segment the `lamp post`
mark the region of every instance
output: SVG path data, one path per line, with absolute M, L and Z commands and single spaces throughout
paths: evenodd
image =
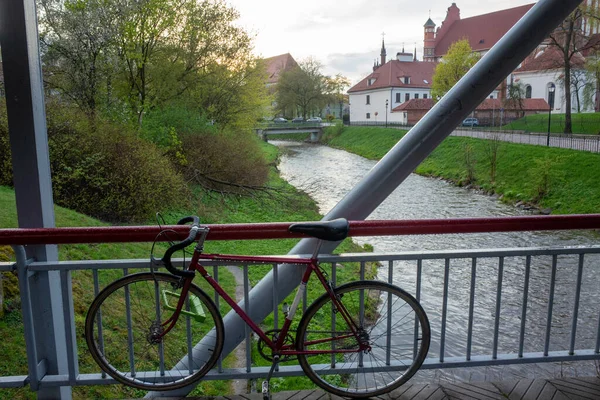
M 552 84 L 548 89 L 548 96 L 549 112 L 548 121 L 547 142 L 547 147 L 549 147 L 550 141 L 551 118 L 551 112 L 553 107 L 555 86 Z
M 385 102 L 386 110 L 386 121 L 385 126 L 387 129 L 388 121 L 388 99 L 386 99 L 386 104 Z

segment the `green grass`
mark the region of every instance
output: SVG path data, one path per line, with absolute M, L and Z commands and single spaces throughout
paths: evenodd
M 373 127 L 344 127 L 342 134 L 325 132 L 324 142 L 333 147 L 340 148 L 370 159 L 380 159 L 403 137 L 406 131 L 391 128 Z
M 192 214 L 200 215 L 202 223 L 236 223 L 317 220 L 321 218 L 313 201 L 305 194 L 298 191 L 281 179 L 273 167 L 268 185 L 272 189 L 267 193 L 249 197 L 233 196 L 224 197 L 211 195 L 199 189 L 195 189 L 196 201 L 186 209 L 165 211 L 163 214 L 167 223 L 174 223 L 182 216 Z M 4 338 L 0 343 L 0 376 L 26 374 L 26 356 L 17 294 L 18 288 L 15 278 L 10 274 L 4 282 L 10 296 L 5 292 L 10 309 L 0 320 L 0 336 Z M 60 260 L 149 258 L 151 243 L 108 244 L 86 245 L 59 245 L 59 256 Z M 91 271 L 73 272 L 73 287 L 81 373 L 97 372 L 98 368 L 89 355 L 83 339 L 83 325 L 86 313 L 93 296 Z M 243 254 L 285 254 L 297 243 L 297 239 L 281 240 L 250 240 L 206 242 L 205 252 Z M 75 387 L 72 394 L 76 398 L 142 398 L 145 392 L 118 385 L 102 386 Z M 5 187 L 0 187 L 0 228 L 18 227 L 14 191 Z M 105 223 L 61 207 L 55 207 L 56 225 L 60 227 L 75 226 L 105 226 Z M 230 392 L 230 381 L 208 381 L 201 384 L 191 395 L 222 395 Z M 0 392 L 0 399 L 35 398 L 35 393 L 26 388 L 16 389 L 5 389 Z M 219 278 L 227 292 L 233 293 L 235 285 L 233 277 L 224 269 L 220 269 Z M 358 266 L 354 264 L 340 269 L 339 276 L 340 282 L 355 279 Z M 300 379 L 284 379 L 277 384 L 283 390 L 306 386 L 308 381 Z M 249 270 L 250 279 L 253 285 L 261 279 L 270 267 L 252 266 Z M 263 142 L 261 146 L 271 164 L 275 166 L 279 154 L 276 147 Z M 122 276 L 122 271 L 107 271 L 100 274 L 101 287 Z M 309 299 L 315 298 L 323 292 L 317 280 L 312 280 L 309 291 Z M 339 251 L 360 251 L 363 250 L 348 239 L 340 246 Z M 0 261 L 7 261 L 11 256 L 11 248 L 0 246 Z M 226 359 L 225 366 L 233 366 L 235 359 L 231 356 Z M 264 322 L 263 327 L 272 326 L 272 315 Z M 265 364 L 259 356 L 255 354 L 256 363 Z M 221 310 L 223 315 L 229 311 L 228 307 Z
M 460 185 L 467 184 L 467 170 L 465 160 L 466 148 L 470 147 L 473 158 L 475 181 L 470 183 L 489 192 L 494 192 L 502 196 L 503 201 L 510 203 L 524 202 L 551 209 L 553 214 L 573 214 L 600 213 L 600 154 L 565 149 L 551 148 L 503 142 L 499 143 L 496 180 L 492 182 L 490 175 L 490 167 L 487 155 L 490 141 L 479 139 L 460 137 L 447 137 L 416 170 L 417 174 L 439 177 L 450 180 Z M 394 136 L 391 129 L 377 128 L 346 127 L 341 134 L 334 138 L 328 139 L 328 144 L 357 154 L 370 159 L 380 159 L 400 138 L 403 133 L 398 133 Z
M 544 133 L 548 131 L 548 122 L 549 116 L 545 113 L 540 114 L 530 115 L 503 126 L 502 129 L 513 130 L 520 130 L 528 132 L 537 132 Z M 600 113 L 572 113 L 572 133 L 581 134 L 600 134 Z M 550 131 L 553 133 L 563 133 L 565 124 L 565 114 L 553 114 L 550 119 Z

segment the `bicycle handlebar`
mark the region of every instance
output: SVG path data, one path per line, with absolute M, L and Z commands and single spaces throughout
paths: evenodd
M 194 271 L 184 270 L 179 270 L 172 265 L 171 261 L 171 257 L 175 251 L 183 249 L 195 241 L 197 235 L 200 229 L 199 224 L 199 217 L 195 216 L 188 216 L 179 220 L 177 224 L 180 225 L 186 224 L 192 221 L 190 232 L 187 238 L 180 242 L 173 245 L 166 250 L 164 255 L 161 260 L 169 272 L 174 275 L 186 278 L 192 277 L 196 274 Z

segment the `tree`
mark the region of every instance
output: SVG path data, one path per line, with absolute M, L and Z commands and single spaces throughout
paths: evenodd
M 284 114 L 286 110 L 293 109 L 297 109 L 297 114 L 305 118 L 313 111 L 321 109 L 326 102 L 327 91 L 326 78 L 321 72 L 321 64 L 313 58 L 309 58 L 299 63 L 298 67 L 292 69 L 281 74 L 277 87 L 276 99 L 277 103 L 277 109 Z
M 599 52 L 595 52 L 595 53 L 587 57 L 585 67 L 587 75 L 587 79 L 590 84 L 586 88 L 587 92 L 585 95 L 586 100 L 594 101 L 594 109 L 596 112 L 600 111 L 600 56 Z
M 571 103 L 572 77 L 573 64 L 578 58 L 582 49 L 588 45 L 589 37 L 583 28 L 585 19 L 590 23 L 597 23 L 600 19 L 600 12 L 597 6 L 585 4 L 581 5 L 572 13 L 551 33 L 549 37 L 551 44 L 554 48 L 558 49 L 562 57 L 561 61 L 563 72 L 562 82 L 564 87 L 565 107 L 565 122 L 564 133 L 571 134 L 572 132 Z
M 450 90 L 477 62 L 480 58 L 479 53 L 473 52 L 467 39 L 462 39 L 452 44 L 440 63 L 436 66 L 434 74 L 432 78 L 431 94 L 433 99 L 438 100 Z
M 515 110 L 516 118 L 522 118 L 524 115 L 524 100 L 526 96 L 526 90 L 523 84 L 518 82 L 513 82 L 508 86 L 507 91 L 507 98 L 503 100 L 503 104 L 505 109 L 510 109 Z
M 325 77 L 325 84 L 327 99 L 327 103 L 340 104 L 340 109 L 339 118 L 342 119 L 344 96 L 345 91 L 350 85 L 349 79 L 338 73 L 335 77 Z
M 59 90 L 62 94 L 73 101 L 93 120 L 96 115 L 100 102 L 106 105 L 110 103 L 110 81 L 114 63 L 114 39 L 116 35 L 116 28 L 114 24 L 115 11 L 108 0 L 68 0 L 64 2 L 57 0 L 41 0 L 39 3 L 42 10 L 40 22 L 40 38 L 43 50 L 46 73 L 46 82 L 51 89 Z

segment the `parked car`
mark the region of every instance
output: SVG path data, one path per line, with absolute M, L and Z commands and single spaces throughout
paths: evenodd
M 462 125 L 463 126 L 471 126 L 471 127 L 475 126 L 479 126 L 479 122 L 477 118 L 467 118 L 463 120 Z
M 284 123 L 288 123 L 288 120 L 284 118 L 280 117 L 276 118 L 274 118 L 273 122 L 277 124 Z
M 320 122 L 318 123 L 322 122 L 322 119 L 320 117 L 312 117 L 308 119 L 307 118 L 307 122 Z
M 297 117 L 292 120 L 292 123 L 302 123 L 304 122 L 304 118 L 302 117 Z

